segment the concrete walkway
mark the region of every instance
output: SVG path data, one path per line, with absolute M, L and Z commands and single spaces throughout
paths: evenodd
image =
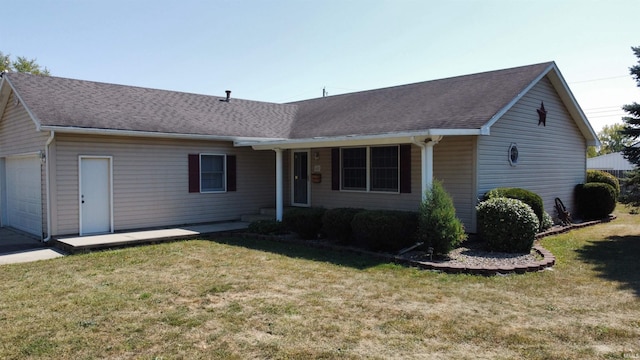
M 224 234 L 235 231 L 246 229 L 250 223 L 246 222 L 237 221 L 230 222 L 206 224 L 172 228 L 147 230 L 78 237 L 65 237 L 56 239 L 56 246 L 70 253 L 76 253 L 94 250 L 154 243 L 177 240 L 195 238 L 202 236 L 214 234 Z
M 0 228 L 0 265 L 7 264 L 29 262 L 50 259 L 65 256 L 62 252 L 56 249 L 48 248 L 46 244 L 40 241 L 31 235 L 15 230 L 7 228 Z
M 0 265 L 5 264 L 35 261 L 49 259 L 63 256 L 67 254 L 79 253 L 103 249 L 131 246 L 154 243 L 194 238 L 216 234 L 220 236 L 236 231 L 246 229 L 250 223 L 237 221 L 231 222 L 206 224 L 172 228 L 146 230 L 80 237 L 76 236 L 59 238 L 52 240 L 52 244 L 46 244 L 28 234 L 7 228 L 0 228 Z M 48 245 L 55 245 L 55 247 L 48 247 Z

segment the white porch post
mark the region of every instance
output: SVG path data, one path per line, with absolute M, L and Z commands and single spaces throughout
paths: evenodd
M 274 150 L 276 154 L 276 221 L 282 221 L 283 215 L 283 166 L 282 149 L 276 148 Z
M 442 138 L 442 136 L 436 136 L 425 142 L 423 146 L 421 146 L 421 173 L 422 195 L 422 200 L 424 200 L 426 195 L 426 191 L 430 189 L 433 183 L 433 148 Z

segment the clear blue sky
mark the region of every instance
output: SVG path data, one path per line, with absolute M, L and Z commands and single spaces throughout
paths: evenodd
M 179 0 L 22 0 L 4 4 L 0 18 L 0 52 L 36 59 L 56 76 L 223 96 L 226 89 L 233 90 L 232 97 L 263 101 L 286 102 L 321 96 L 323 87 L 332 95 L 555 60 L 596 131 L 606 124 L 620 122 L 622 105 L 640 100 L 640 91 L 627 70 L 637 62 L 629 47 L 640 46 L 640 0 L 577 1 L 549 0 L 437 0 L 395 1 L 361 0 L 252 0 Z

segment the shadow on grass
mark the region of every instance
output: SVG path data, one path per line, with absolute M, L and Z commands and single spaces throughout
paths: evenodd
M 595 265 L 595 270 L 599 272 L 601 277 L 605 279 L 620 282 L 623 289 L 631 289 L 635 292 L 636 296 L 640 297 L 640 236 L 612 236 L 603 241 L 591 241 L 584 247 L 577 251 L 581 259 L 586 262 Z
M 213 238 L 211 240 L 219 243 L 278 254 L 293 258 L 298 258 L 315 261 L 326 262 L 337 265 L 359 269 L 364 269 L 374 267 L 383 264 L 389 264 L 388 260 L 352 251 L 343 251 L 318 247 L 311 244 L 282 242 L 278 241 L 248 238 L 229 237 L 231 238 Z

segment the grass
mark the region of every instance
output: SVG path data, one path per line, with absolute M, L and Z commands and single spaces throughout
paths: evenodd
M 124 358 L 145 359 L 387 359 L 391 358 L 466 359 L 622 359 L 640 358 L 640 216 L 619 212 L 615 221 L 544 239 L 541 243 L 558 257 L 554 270 L 520 275 L 489 277 L 443 274 L 404 267 L 349 253 L 339 253 L 274 242 L 231 238 L 217 241 L 197 240 L 92 253 L 33 263 L 0 266 L 0 359 L 120 359 Z

